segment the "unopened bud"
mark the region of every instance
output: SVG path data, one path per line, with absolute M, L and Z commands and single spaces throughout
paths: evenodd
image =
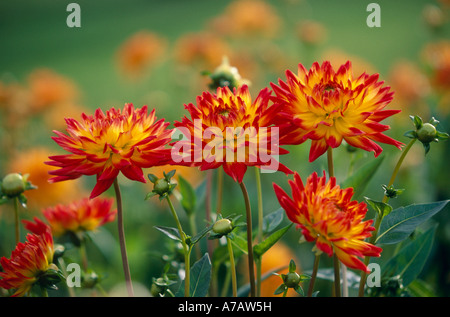
M 301 279 L 300 278 L 299 274 L 298 274 L 295 272 L 291 272 L 283 276 L 283 280 L 285 285 L 290 288 L 295 288 L 299 283 Z
M 25 191 L 25 183 L 26 181 L 22 175 L 18 173 L 13 173 L 6 175 L 3 179 L 1 186 L 2 192 L 8 196 L 9 197 L 13 197 L 19 195 Z
M 212 229 L 214 233 L 218 234 L 225 235 L 229 233 L 233 230 L 233 226 L 231 221 L 228 219 L 220 219 L 214 224 Z
M 435 127 L 435 126 L 430 123 L 424 123 L 421 128 L 417 130 L 417 138 L 423 143 L 429 143 L 435 140 L 437 136 L 437 131 Z

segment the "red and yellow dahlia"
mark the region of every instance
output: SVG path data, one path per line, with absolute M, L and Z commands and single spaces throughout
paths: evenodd
M 39 281 L 49 269 L 58 269 L 52 262 L 54 253 L 53 239 L 50 227 L 42 222 L 39 222 L 34 229 L 39 233 L 28 233 L 26 243 L 18 243 L 15 250 L 11 254 L 11 258 L 1 257 L 0 263 L 3 270 L 0 274 L 0 287 L 7 289 L 15 289 L 14 297 L 18 297 L 26 295 L 31 289 L 33 285 Z
M 82 233 L 88 231 L 93 231 L 105 224 L 114 220 L 117 210 L 113 210 L 112 208 L 114 201 L 112 198 L 106 199 L 98 197 L 94 199 L 85 198 L 81 200 L 75 201 L 67 205 L 59 204 L 55 206 L 44 209 L 43 214 L 50 225 L 52 232 L 55 237 L 61 236 L 68 232 L 77 233 Z M 25 223 L 30 224 L 30 222 Z
M 282 138 L 282 144 L 300 144 L 308 139 L 312 140 L 309 158 L 310 163 L 326 152 L 329 147 L 334 148 L 338 147 L 344 140 L 352 146 L 374 152 L 376 157 L 382 152 L 382 148 L 375 142 L 379 142 L 394 145 L 400 149 L 403 144 L 383 134 L 390 127 L 379 122 L 401 111 L 399 110 L 383 110 L 394 98 L 389 86 L 383 87 L 383 82 L 378 82 L 379 74 L 369 75 L 364 73 L 358 77 L 353 77 L 351 64 L 349 61 L 335 71 L 329 62 L 325 61 L 321 66 L 315 62 L 309 72 L 299 63 L 297 75 L 288 70 L 286 74 L 287 78 L 286 83 L 279 79 L 279 86 L 271 84 L 275 94 L 274 102 L 283 106 L 280 116 L 281 120 L 291 122 Z
M 303 235 L 308 242 L 314 242 L 317 249 L 331 256 L 335 254 L 344 265 L 351 268 L 367 271 L 367 266 L 357 257 L 372 256 L 379 257 L 382 249 L 363 240 L 371 236 L 372 226 L 372 220 L 365 221 L 363 220 L 367 212 L 367 205 L 362 202 L 352 201 L 353 188 L 342 189 L 336 184 L 336 180 L 333 176 L 326 182 L 326 176 L 320 177 L 315 172 L 307 178 L 306 186 L 296 172 L 293 180 L 288 181 L 292 191 L 292 199 L 278 184 L 273 184 L 275 192 L 281 206 L 285 211 L 289 219 L 301 229 Z
M 288 173 L 292 173 L 288 168 L 278 162 L 276 155 L 288 153 L 279 147 L 278 138 L 279 140 L 278 127 L 272 123 L 278 107 L 269 104 L 270 92 L 267 88 L 262 90 L 253 101 L 247 85 L 243 85 L 231 91 L 228 87 L 219 87 L 216 94 L 205 92 L 197 98 L 197 105 L 192 104 L 184 105 L 190 114 L 191 119 L 184 117 L 181 122 L 175 122 L 174 126 L 184 135 L 184 139 L 176 142 L 172 148 L 172 164 L 179 165 L 197 166 L 202 170 L 218 168 L 222 165 L 225 172 L 237 182 L 241 183 L 248 166 L 256 166 L 273 171 L 278 170 Z
M 165 164 L 171 151 L 164 146 L 171 141 L 172 130 L 166 129 L 169 124 L 162 119 L 155 122 L 155 109 L 148 115 L 147 106 L 136 109 L 130 104 L 126 104 L 123 110 L 112 108 L 104 114 L 102 110 L 97 109 L 92 117 L 83 113 L 80 121 L 71 118 L 66 120 L 68 136 L 58 131 L 53 131 L 58 136 L 53 138 L 57 144 L 71 154 L 50 156 L 51 161 L 45 163 L 60 168 L 49 172 L 53 177 L 48 181 L 55 182 L 78 178 L 84 175 L 97 175 L 97 182 L 91 193 L 90 198 L 98 196 L 110 187 L 120 172 L 129 179 L 146 183 L 142 169 Z

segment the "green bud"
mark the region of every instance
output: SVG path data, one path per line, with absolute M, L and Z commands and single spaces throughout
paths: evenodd
M 435 140 L 437 136 L 437 131 L 435 127 L 435 126 L 430 123 L 424 123 L 421 128 L 417 130 L 417 139 L 423 143 L 429 143 Z
M 301 279 L 299 274 L 295 272 L 290 272 L 290 273 L 283 275 L 283 281 L 286 286 L 290 288 L 296 288 L 301 280 Z
M 19 195 L 25 191 L 26 187 L 26 178 L 24 178 L 21 174 L 17 173 L 12 173 L 7 175 L 3 178 L 3 180 L 1 185 L 1 189 L 4 194 L 9 197 L 14 197 Z
M 162 178 L 163 179 L 158 179 L 154 184 L 154 192 L 160 195 L 162 195 L 165 193 L 169 192 L 170 188 L 170 184 L 166 179 Z
M 220 219 L 214 224 L 212 229 L 214 233 L 222 235 L 225 235 L 229 233 L 233 230 L 233 226 L 232 222 L 228 219 Z

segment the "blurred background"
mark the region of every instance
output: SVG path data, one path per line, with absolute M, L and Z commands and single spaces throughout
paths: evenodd
M 0 13 L 0 177 L 10 172 L 30 173 L 29 180 L 39 188 L 26 193 L 29 208 L 20 212 L 24 220 L 39 215 L 42 208 L 75 200 L 88 195 L 95 183 L 95 177 L 53 184 L 47 183 L 49 167 L 43 164 L 49 155 L 62 154 L 62 150 L 51 140 L 52 130 L 65 131 L 64 117 L 79 118 L 82 112 L 91 114 L 96 109 L 122 108 L 125 103 L 155 108 L 157 117 L 172 122 L 188 114 L 183 108 L 208 88 L 209 78 L 201 73 L 214 70 L 226 55 L 242 77 L 250 81 L 252 94 L 284 78 L 287 68 L 295 72 L 300 62 L 308 69 L 314 61 L 330 60 L 335 68 L 351 59 L 355 76 L 364 72 L 380 74 L 380 78 L 395 91 L 395 97 L 389 108 L 404 110 L 387 122 L 393 128 L 385 134 L 407 143 L 403 133 L 414 128 L 408 115 L 419 115 L 427 122 L 433 115 L 441 122 L 437 130 L 450 132 L 450 79 L 449 0 L 377 1 L 381 9 L 381 27 L 369 28 L 366 23 L 368 1 L 354 0 L 331 1 L 319 0 L 259 0 L 215 1 L 185 0 L 77 1 L 81 9 L 81 27 L 69 28 L 66 23 L 68 1 L 1 1 Z M 175 226 L 166 205 L 156 198 L 144 202 L 145 195 L 152 187 L 121 178 L 125 209 L 125 228 L 131 271 L 142 295 L 148 294 L 153 278 L 159 277 L 174 247 L 154 225 Z M 422 145 L 416 144 L 407 157 L 396 182 L 397 187 L 406 189 L 403 195 L 391 202 L 393 207 L 441 200 L 450 198 L 448 159 L 450 148 L 448 142 L 434 143 L 425 158 Z M 93 234 L 88 253 L 91 267 L 102 276 L 102 286 L 111 294 L 120 294 L 122 278 L 120 256 L 115 223 L 109 223 Z M 434 217 L 439 224 L 437 237 L 430 258 L 421 277 L 437 296 L 450 296 L 450 216 L 447 208 Z M 298 244 L 299 232 L 292 229 L 263 259 L 266 270 L 287 265 L 292 258 L 302 270 L 311 270 L 312 264 L 311 245 Z M 305 178 L 313 171 L 320 172 L 327 167 L 324 156 L 311 164 L 307 162 L 309 143 L 287 148 L 291 153 L 280 158 L 282 162 Z M 385 144 L 381 168 L 367 186 L 364 196 L 380 201 L 383 195 L 381 185 L 388 182 L 400 151 Z M 3 204 L 0 208 L 0 256 L 9 256 L 14 247 L 12 206 Z M 337 179 L 343 181 L 351 171 L 348 162 L 351 154 L 355 167 L 374 158 L 372 153 L 349 153 L 342 147 L 335 152 Z M 279 173 L 262 174 L 265 215 L 280 208 L 271 187 L 273 181 L 286 188 L 286 176 Z M 245 213 L 239 187 L 226 177 L 222 213 Z M 190 167 L 176 170 L 195 187 L 204 185 L 206 175 Z M 199 197 L 195 221 L 198 229 L 206 227 L 204 198 Z M 257 204 L 253 170 L 249 169 L 245 178 L 255 212 Z M 269 297 L 281 282 L 276 275 L 265 282 L 265 295 Z M 159 176 L 171 167 L 147 170 Z M 183 210 L 179 208 L 180 218 L 187 223 Z M 211 204 L 214 210 L 215 193 L 213 189 Z M 113 196 L 113 191 L 103 194 Z

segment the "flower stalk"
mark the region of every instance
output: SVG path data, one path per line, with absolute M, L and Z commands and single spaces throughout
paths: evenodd
M 170 208 L 172 215 L 176 223 L 180 236 L 182 243 L 184 253 L 185 261 L 185 297 L 189 297 L 190 295 L 190 256 L 191 248 L 187 245 L 185 235 L 183 231 L 182 227 L 177 214 L 173 205 L 169 197 L 169 195 L 165 195 L 166 199 Z
M 234 255 L 232 247 L 231 239 L 227 236 L 227 246 L 229 254 L 230 262 L 231 275 L 232 283 L 232 291 L 233 297 L 237 297 L 237 288 L 236 269 L 235 264 Z
M 134 292 L 132 284 L 131 277 L 126 248 L 125 233 L 124 234 L 123 216 L 122 201 L 120 188 L 116 177 L 114 181 L 114 186 L 116 198 L 117 208 L 117 217 L 119 240 L 123 267 L 128 294 L 130 297 L 134 297 Z
M 248 259 L 248 266 L 250 286 L 250 297 L 256 297 L 256 291 L 254 265 L 253 249 L 252 234 L 252 221 L 251 208 L 248 193 L 245 185 L 242 181 L 241 183 L 239 183 L 244 198 L 246 211 L 247 227 L 247 237 Z
M 316 279 L 319 266 L 320 258 L 320 254 L 316 254 L 315 257 L 313 266 L 313 270 L 309 285 L 307 296 L 310 297 L 312 296 L 315 282 Z

